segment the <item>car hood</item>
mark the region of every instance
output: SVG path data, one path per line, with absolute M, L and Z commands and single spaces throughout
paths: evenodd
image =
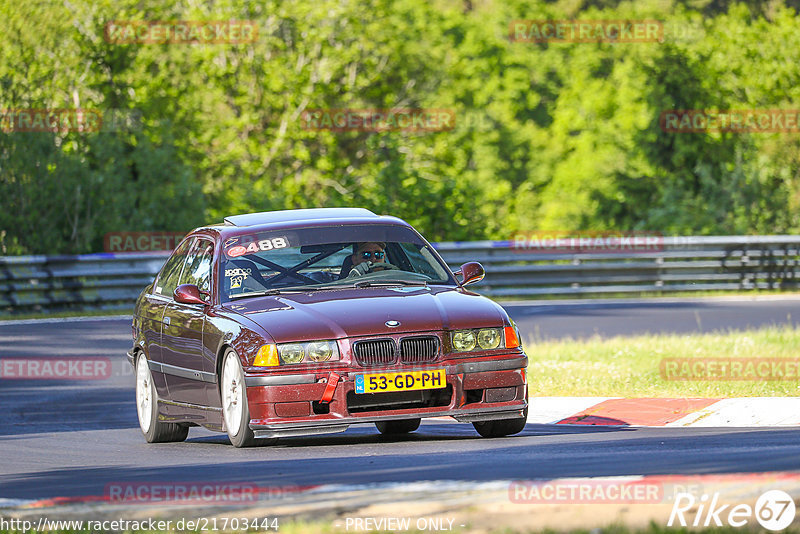
M 505 311 L 493 301 L 474 293 L 458 288 L 414 287 L 367 288 L 331 290 L 303 293 L 294 293 L 248 299 L 229 303 L 226 307 L 256 323 L 268 333 L 277 343 L 318 339 L 330 339 L 399 333 L 494 326 L 498 327 L 509 323 Z M 386 321 L 398 321 L 399 325 L 395 327 L 386 326 Z

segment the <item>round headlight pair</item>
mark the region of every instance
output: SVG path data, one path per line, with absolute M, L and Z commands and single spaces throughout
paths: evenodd
M 484 328 L 486 329 L 457 331 L 453 335 L 453 348 L 458 352 L 468 352 L 476 349 L 476 347 L 486 350 L 494 349 L 500 346 L 502 338 L 501 330 L 497 328 Z
M 320 342 L 312 342 L 304 344 L 295 343 L 278 345 L 278 348 L 281 361 L 285 364 L 294 364 L 301 363 L 305 357 L 314 362 L 322 362 L 330 360 L 335 352 L 331 342 L 324 341 Z

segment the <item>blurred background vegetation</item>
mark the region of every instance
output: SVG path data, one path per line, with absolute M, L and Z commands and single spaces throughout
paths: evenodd
M 102 250 L 102 236 L 109 231 L 186 230 L 242 212 L 329 206 L 360 206 L 406 219 L 432 240 L 506 239 L 518 232 L 537 230 L 647 230 L 673 234 L 788 234 L 800 230 L 800 135 L 781 133 L 664 133 L 659 127 L 660 112 L 667 109 L 800 108 L 800 26 L 796 2 L 726 2 L 719 0 L 649 0 L 630 2 L 578 0 L 265 0 L 260 2 L 117 0 L 0 0 L 0 108 L 93 108 L 134 118 L 95 133 L 0 132 L 0 254 L 81 253 Z M 509 41 L 509 23 L 516 19 L 656 19 L 664 22 L 665 38 L 661 43 L 527 43 Z M 259 25 L 259 39 L 248 44 L 110 44 L 104 40 L 104 24 L 117 20 L 201 20 L 253 19 Z M 456 128 L 438 132 L 340 132 L 304 130 L 300 116 L 308 108 L 447 108 L 456 112 Z

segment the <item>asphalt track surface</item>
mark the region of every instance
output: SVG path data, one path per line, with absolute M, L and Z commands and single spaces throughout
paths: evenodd
M 532 337 L 543 339 L 574 338 L 585 338 L 597 335 L 604 337 L 650 333 L 655 334 L 681 334 L 731 330 L 741 330 L 772 325 L 800 324 L 800 296 L 794 297 L 766 298 L 718 297 L 698 299 L 661 299 L 586 301 L 580 302 L 569 301 L 561 302 L 518 303 L 503 304 L 505 308 L 520 328 L 524 339 Z
M 112 359 L 112 377 L 96 381 L 58 381 L 0 380 L 0 503 L 59 497 L 103 496 L 108 484 L 175 482 L 251 483 L 271 487 L 447 480 L 468 481 L 626 475 L 731 473 L 800 470 L 800 428 L 634 428 L 528 424 L 520 435 L 499 439 L 480 439 L 471 425 L 437 420 L 423 423 L 419 431 L 402 438 L 382 438 L 371 425 L 356 426 L 341 434 L 280 440 L 278 444 L 250 449 L 233 449 L 226 436 L 193 427 L 186 442 L 175 444 L 146 444 L 139 430 L 135 411 L 133 373 L 124 355 L 130 344 L 130 321 L 126 319 L 0 324 L 0 358 L 101 356 Z M 631 334 L 647 332 L 688 332 L 743 328 L 796 320 L 799 299 L 619 303 L 506 305 L 526 338 Z

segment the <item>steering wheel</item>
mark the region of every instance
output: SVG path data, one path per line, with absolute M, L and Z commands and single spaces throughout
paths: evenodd
M 398 270 L 398 267 L 394 265 L 389 263 L 379 262 L 369 262 L 366 264 L 369 268 L 365 271 L 362 272 L 360 269 L 361 266 L 366 265 L 363 263 L 351 269 L 348 278 L 352 277 L 361 276 L 364 274 L 376 272 L 375 270 L 376 268 L 386 270 Z
M 368 272 L 374 272 L 375 268 L 386 270 L 398 270 L 399 268 L 391 263 L 379 262 L 373 262 Z

